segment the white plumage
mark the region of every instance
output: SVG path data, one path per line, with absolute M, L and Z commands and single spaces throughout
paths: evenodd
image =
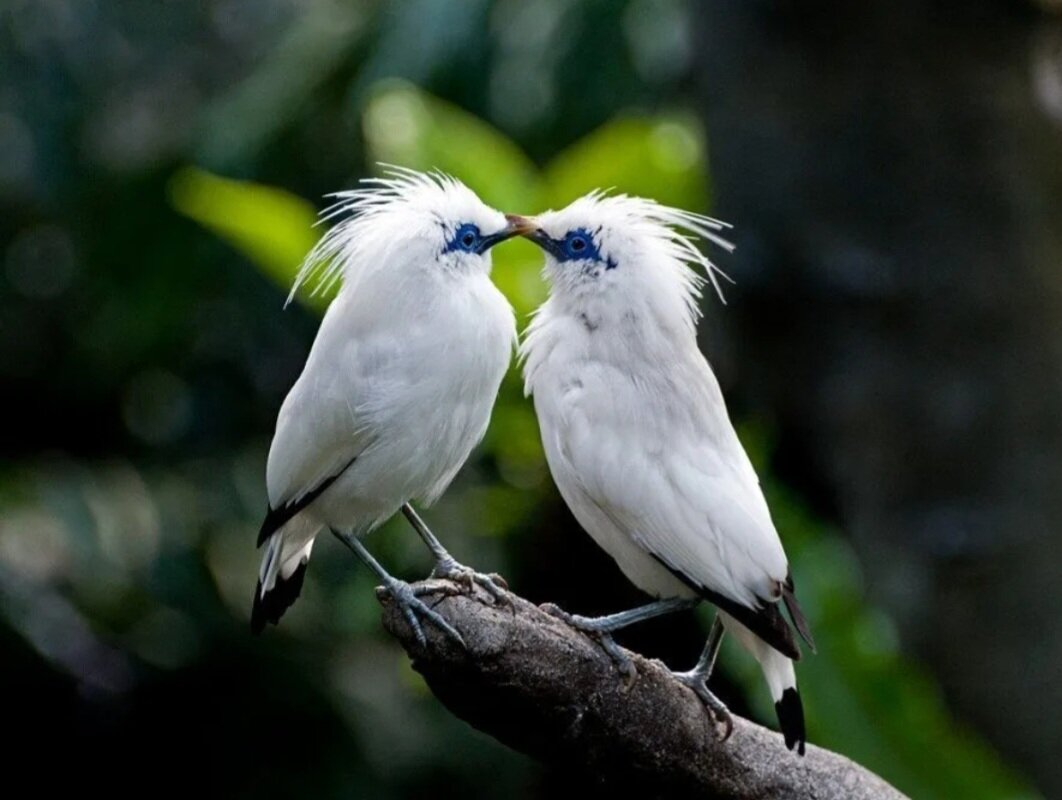
M 521 346 L 527 392 L 533 396 L 548 464 L 559 490 L 578 521 L 639 588 L 658 598 L 708 598 L 727 612 L 720 619 L 760 661 L 776 704 L 788 688 L 794 693 L 779 710 L 788 743 L 804 743 L 803 722 L 794 718 L 795 678 L 791 658 L 800 654 L 776 603 L 784 597 L 803 634 L 807 630 L 791 592 L 787 560 L 753 468 L 730 422 L 718 382 L 696 344 L 697 299 L 704 280 L 692 267 L 702 267 L 718 292 L 717 269 L 694 245 L 693 237 L 703 237 L 729 250 L 731 246 L 717 234 L 724 223 L 641 199 L 595 193 L 535 219 L 539 230 L 529 236 L 546 251 L 545 274 L 551 286 L 550 297 L 536 313 Z
M 268 460 L 266 476 L 270 509 L 259 540 L 267 542 L 251 622 L 259 631 L 267 619 L 275 623 L 297 595 L 315 537 L 323 527 L 361 537 L 413 499 L 430 504 L 443 492 L 486 431 L 492 406 L 515 344 L 515 321 L 510 305 L 490 280 L 490 246 L 521 231 L 456 179 L 395 169 L 386 178 L 367 180 L 360 189 L 338 195 L 339 201 L 324 217 L 345 216 L 308 256 L 292 291 L 317 272 L 325 285 L 340 278 L 343 284 L 326 313 L 304 369 L 282 405 Z

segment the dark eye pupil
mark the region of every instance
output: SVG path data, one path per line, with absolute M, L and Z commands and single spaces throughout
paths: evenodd
M 573 239 L 572 246 L 573 250 L 577 251 L 581 251 L 585 248 L 586 244 L 584 240 L 580 238 Z
M 474 241 L 474 235 L 470 232 L 464 234 L 462 241 L 467 246 L 471 246 Z

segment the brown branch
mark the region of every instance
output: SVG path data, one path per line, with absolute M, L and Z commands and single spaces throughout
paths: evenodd
M 636 790 L 644 797 L 779 798 L 815 798 L 819 800 L 878 800 L 904 797 L 882 779 L 840 755 L 809 744 L 805 758 L 787 751 L 780 735 L 736 716 L 734 734 L 722 743 L 699 702 L 689 690 L 671 678 L 663 664 L 631 654 L 639 673 L 636 681 L 627 689 L 607 656 L 595 642 L 521 598 L 508 594 L 512 606 L 495 606 L 488 597 L 456 593 L 452 582 L 428 581 L 434 591 L 422 597 L 461 633 L 468 647 L 467 653 L 428 622 L 424 627 L 429 647 L 422 648 L 397 609 L 384 597 L 383 625 L 400 641 L 436 696 L 457 716 L 513 748 L 541 760 L 573 766 L 604 785 Z

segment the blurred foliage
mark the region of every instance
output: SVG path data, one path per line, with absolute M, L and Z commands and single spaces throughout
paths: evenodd
M 272 278 L 282 285 L 290 285 L 292 281 L 291 265 L 300 263 L 317 239 L 314 229 L 316 215 L 311 204 L 279 189 L 221 178 L 199 169 L 189 167 L 176 174 L 170 184 L 171 201 L 176 209 L 190 218 L 206 226 L 223 238 L 242 250 Z
M 704 132 L 691 114 L 683 79 L 692 45 L 681 0 L 509 0 L 374 2 L 247 0 L 152 4 L 17 0 L 0 6 L 0 381 L 11 418 L 0 468 L 0 656 L 18 691 L 7 712 L 27 753 L 62 752 L 79 784 L 145 791 L 136 771 L 201 791 L 204 780 L 225 796 L 313 795 L 391 797 L 542 797 L 567 784 L 460 723 L 434 701 L 400 652 L 381 634 L 370 576 L 329 540 L 319 543 L 302 599 L 275 632 L 253 641 L 245 624 L 258 561 L 251 543 L 265 503 L 262 469 L 276 410 L 304 360 L 323 302 L 304 293 L 288 312 L 281 311 L 295 268 L 321 231 L 312 227 L 317 199 L 368 174 L 379 161 L 453 172 L 499 209 L 528 212 L 560 206 L 591 188 L 607 186 L 699 211 L 709 208 Z M 930 678 L 900 656 L 889 620 L 865 604 L 858 567 L 843 540 L 807 515 L 798 500 L 768 478 L 765 482 L 821 649 L 799 665 L 813 740 L 857 758 L 915 797 L 1017 797 L 1029 794 L 992 753 L 948 716 Z M 585 575 L 609 611 L 633 597 L 597 590 L 623 582 L 561 510 L 543 461 L 535 418 L 514 371 L 504 385 L 485 444 L 428 517 L 457 555 L 480 568 L 506 573 L 520 593 L 552 600 Z M 494 277 L 523 319 L 544 297 L 537 250 L 521 240 L 496 249 Z M 752 660 L 731 647 L 721 661 L 720 681 L 737 681 L 732 704 L 773 726 L 773 711 Z M 399 574 L 422 575 L 429 559 L 399 521 L 373 535 L 370 547 Z M 742 434 L 769 475 L 765 428 L 751 425 Z M 101 773 L 119 751 L 128 769 Z M 197 756 L 172 766 L 192 741 Z
M 792 492 L 769 477 L 763 482 L 773 517 L 783 535 L 793 574 L 800 576 L 800 601 L 813 623 L 818 652 L 803 659 L 797 668 L 812 740 L 874 769 L 911 797 L 964 798 L 1036 797 L 1036 793 L 1003 764 L 985 743 L 950 717 L 938 691 L 924 671 L 901 656 L 896 630 L 887 615 L 865 603 L 859 562 L 845 539 L 814 518 Z M 769 720 L 773 709 L 767 696 L 757 685 L 763 680 L 756 664 L 742 654 L 733 639 L 725 642 L 722 661 L 727 669 L 738 669 L 762 719 Z M 763 431 L 749 426 L 740 432 L 761 475 L 767 473 Z

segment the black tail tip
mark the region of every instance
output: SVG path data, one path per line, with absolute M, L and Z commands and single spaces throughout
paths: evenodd
M 786 745 L 791 752 L 795 748 L 799 755 L 805 755 L 806 736 L 804 715 L 802 703 L 798 691 L 792 687 L 784 691 L 780 700 L 774 704 Z
M 275 585 L 263 595 L 260 581 L 256 584 L 250 623 L 252 634 L 259 635 L 264 631 L 267 622 L 276 625 L 289 607 L 294 603 L 301 593 L 307 564 L 303 561 L 288 578 L 283 579 L 278 576 Z

